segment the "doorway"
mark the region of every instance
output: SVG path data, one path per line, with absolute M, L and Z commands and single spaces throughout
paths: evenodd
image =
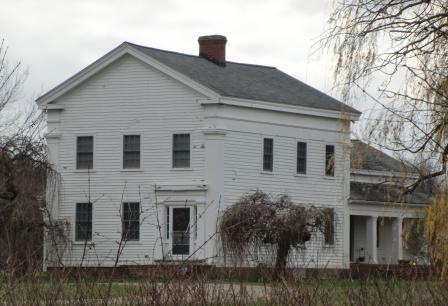
M 173 207 L 172 210 L 172 226 L 171 230 L 172 234 L 172 255 L 190 255 L 190 208 L 188 207 L 179 208 Z

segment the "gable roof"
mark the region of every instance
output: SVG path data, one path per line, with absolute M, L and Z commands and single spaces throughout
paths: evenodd
M 375 171 L 402 172 L 415 172 L 407 165 L 404 162 L 394 158 L 379 150 L 359 140 L 352 140 L 351 163 L 351 169 Z
M 72 88 L 114 61 L 125 53 L 131 54 L 163 71 L 174 73 L 179 80 L 184 81 L 190 80 L 189 84 L 210 92 L 214 96 L 218 95 L 222 97 L 243 99 L 270 102 L 281 105 L 339 112 L 346 112 L 358 117 L 361 113 L 353 108 L 327 95 L 273 67 L 238 63 L 227 61 L 225 67 L 217 65 L 202 57 L 147 47 L 125 42 L 59 85 L 41 96 L 35 101 L 40 105 L 52 102 Z
M 238 98 L 263 101 L 289 105 L 336 111 L 343 111 L 360 115 L 359 111 L 300 81 L 274 67 L 249 64 L 238 63 L 227 61 L 225 66 L 220 66 L 202 57 L 147 47 L 130 43 L 126 43 L 160 62 L 185 75 L 225 97 Z

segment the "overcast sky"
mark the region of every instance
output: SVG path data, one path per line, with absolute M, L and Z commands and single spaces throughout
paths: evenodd
M 330 90 L 332 86 L 331 54 L 325 55 L 317 61 L 311 50 L 318 37 L 324 30 L 332 5 L 332 0 L 223 0 L 219 1 L 207 0 L 130 0 L 126 1 L 110 0 L 41 0 L 37 1 L 19 0 L 2 0 L 0 14 L 0 38 L 4 38 L 9 48 L 9 57 L 13 60 L 20 60 L 29 71 L 22 100 L 30 103 L 40 95 L 74 74 L 124 41 L 170 50 L 192 54 L 198 54 L 197 38 L 201 35 L 220 34 L 227 36 L 227 60 L 275 66 L 301 80 L 325 92 L 337 97 L 337 93 Z

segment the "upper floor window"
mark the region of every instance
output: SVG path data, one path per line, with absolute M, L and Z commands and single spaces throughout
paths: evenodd
M 173 159 L 172 164 L 173 168 L 190 168 L 190 134 L 173 134 Z
M 268 171 L 272 172 L 273 170 L 273 139 L 271 138 L 264 138 L 263 143 L 263 171 Z
M 140 135 L 125 135 L 123 139 L 123 168 L 128 169 L 136 169 L 140 168 Z
M 334 176 L 335 155 L 335 146 L 333 145 L 326 145 L 325 162 L 325 172 L 326 176 Z
M 80 136 L 78 137 L 77 138 L 77 143 L 76 164 L 76 168 L 79 169 L 92 169 L 93 167 L 93 140 L 94 142 L 93 136 Z
M 76 210 L 75 233 L 75 241 L 88 241 L 92 239 L 92 203 L 76 203 Z
M 140 224 L 140 203 L 136 202 L 127 202 L 123 203 L 122 226 L 122 234 L 124 240 L 139 240 Z
M 304 142 L 297 142 L 297 168 L 296 170 L 298 174 L 306 174 L 307 168 L 306 170 L 307 154 L 307 144 Z

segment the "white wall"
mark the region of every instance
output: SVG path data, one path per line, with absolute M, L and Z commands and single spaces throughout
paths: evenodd
M 153 259 L 162 258 L 155 206 L 155 186 L 163 186 L 157 198 L 159 204 L 173 204 L 184 200 L 198 205 L 199 213 L 204 213 L 199 223 L 197 247 L 210 239 L 198 257 L 211 258 L 218 253 L 217 237 L 212 237 L 215 230 L 218 211 L 232 204 L 245 193 L 258 189 L 277 195 L 285 192 L 298 204 L 335 208 L 335 246 L 325 246 L 320 232 L 313 234 L 312 241 L 306 243 L 305 250 L 294 253 L 290 260 L 293 265 L 305 267 L 348 267 L 348 229 L 349 143 L 347 128 L 334 119 L 219 105 L 202 106 L 199 101 L 203 96 L 131 56 L 125 56 L 59 99 L 56 104 L 65 105 L 65 110 L 49 110 L 49 138 L 53 138 L 50 149 L 57 168 L 63 177 L 57 210 L 57 218 L 70 220 L 72 239 L 74 235 L 75 207 L 76 202 L 93 201 L 93 244 L 84 250 L 82 242 L 70 246 L 65 258 L 65 264 L 77 264 L 86 250 L 84 265 L 113 265 L 121 230 L 120 209 L 122 201 L 140 201 L 142 208 L 140 241 L 127 243 L 119 264 L 151 263 Z M 191 132 L 192 147 L 191 170 L 171 170 L 171 135 L 176 132 Z M 122 171 L 122 137 L 126 134 L 141 134 L 142 149 L 140 171 Z M 76 154 L 76 136 L 94 135 L 94 169 L 89 173 L 75 170 Z M 274 170 L 272 174 L 262 173 L 262 145 L 264 136 L 274 138 Z M 305 141 L 308 145 L 307 176 L 296 175 L 296 141 Z M 325 176 L 325 144 L 334 144 L 336 148 L 336 169 L 334 178 Z M 186 186 L 182 191 L 169 187 L 174 185 Z M 158 213 L 163 218 L 163 207 L 158 206 Z M 196 186 L 206 185 L 204 191 Z
M 289 195 L 296 204 L 311 205 L 322 207 L 334 207 L 336 215 L 335 246 L 326 246 L 323 241 L 321 233 L 314 233 L 311 241 L 305 244 L 306 249 L 294 253 L 289 262 L 295 266 L 308 267 L 345 267 L 348 261 L 348 249 L 345 253 L 344 246 L 348 238 L 345 234 L 347 189 L 348 179 L 346 158 L 348 153 L 347 140 L 347 134 L 341 132 L 341 124 L 337 120 L 306 116 L 294 115 L 226 106 L 222 106 L 212 110 L 207 110 L 207 118 L 217 126 L 226 131 L 224 149 L 224 196 L 223 203 L 225 207 L 233 204 L 244 194 L 258 189 L 274 195 L 285 194 Z M 262 171 L 263 137 L 272 137 L 274 141 L 274 169 L 272 173 L 266 173 Z M 307 175 L 296 175 L 296 141 L 303 141 L 307 143 Z M 334 144 L 336 149 L 336 163 L 335 177 L 325 177 L 325 144 Z
M 122 257 L 127 263 L 140 263 L 161 257 L 159 248 L 154 248 L 155 244 L 160 242 L 155 220 L 154 198 L 154 185 L 183 183 L 188 184 L 204 183 L 204 166 L 205 162 L 202 130 L 203 122 L 203 111 L 197 100 L 201 95 L 136 59 L 130 56 L 125 56 L 58 100 L 57 104 L 65 105 L 65 109 L 61 111 L 49 111 L 49 135 L 61 135 L 50 148 L 52 155 L 58 158 L 57 167 L 62 176 L 62 186 L 59 196 L 58 218 L 70 220 L 73 238 L 75 203 L 87 201 L 89 196 L 88 173 L 75 170 L 75 159 L 76 135 L 94 135 L 94 168 L 90 175 L 90 197 L 93 202 L 93 246 L 87 249 L 85 265 L 110 265 L 115 257 L 121 230 L 120 209 L 122 201 L 141 201 L 143 211 L 139 242 L 129 242 Z M 171 170 L 171 134 L 175 132 L 190 132 L 192 144 L 191 170 Z M 122 171 L 122 136 L 128 134 L 141 134 L 142 152 L 141 157 L 142 171 Z M 70 254 L 66 258 L 66 264 L 76 264 L 83 251 L 82 244 L 73 244 Z M 57 112 L 60 112 L 60 124 L 51 122 L 52 118 L 58 117 Z

